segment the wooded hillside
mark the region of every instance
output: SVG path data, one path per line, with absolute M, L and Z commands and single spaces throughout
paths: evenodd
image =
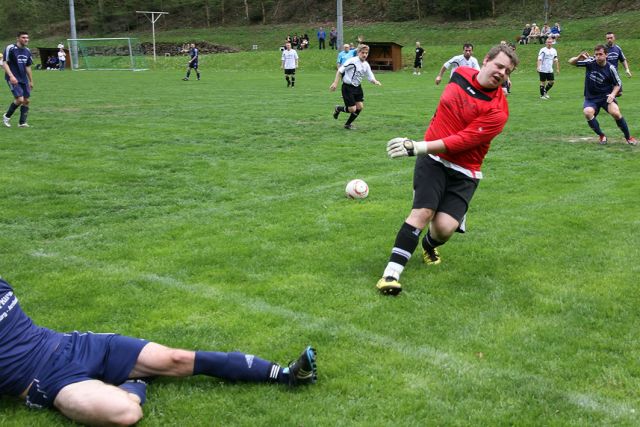
M 170 12 L 168 16 L 161 18 L 156 24 L 159 29 L 184 28 L 204 28 L 228 24 L 238 25 L 244 23 L 251 25 L 272 24 L 294 22 L 326 22 L 329 26 L 336 20 L 336 0 L 330 0 L 74 0 L 78 33 L 96 36 L 135 31 L 141 26 L 148 27 L 149 23 L 146 17 L 135 13 L 136 9 Z M 352 21 L 397 21 L 431 19 L 451 20 L 455 21 L 480 19 L 488 17 L 510 17 L 514 19 L 525 14 L 535 12 L 537 16 L 548 16 L 550 20 L 591 15 L 640 8 L 640 0 L 567 0 L 563 1 L 555 0 L 343 0 L 344 19 Z M 35 34 L 67 34 L 69 26 L 69 0 L 0 0 L 0 37 L 10 37 L 18 30 L 24 29 Z

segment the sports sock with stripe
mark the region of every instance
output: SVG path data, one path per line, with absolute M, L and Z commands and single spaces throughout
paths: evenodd
M 193 374 L 197 376 L 201 374 L 220 378 L 233 381 L 241 381 L 262 382 L 273 381 L 284 382 L 283 369 L 278 365 L 255 356 L 238 352 L 229 352 L 231 353 L 197 351 L 195 355 L 194 370 Z

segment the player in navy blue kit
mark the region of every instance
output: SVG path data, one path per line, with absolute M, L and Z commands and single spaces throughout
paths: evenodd
M 188 64 L 185 78 L 183 78 L 184 81 L 188 81 L 191 73 L 192 68 L 196 72 L 197 80 L 200 80 L 200 73 L 198 67 L 199 54 L 199 50 L 194 46 L 196 45 L 192 43 L 190 46 L 189 54 L 191 58 Z
M 608 140 L 597 120 L 597 116 L 601 108 L 608 112 L 615 120 L 617 125 L 623 133 L 627 143 L 631 145 L 637 145 L 637 140 L 630 135 L 627 123 L 620 111 L 616 98 L 621 86 L 620 78 L 615 67 L 607 61 L 607 48 L 603 45 L 597 45 L 594 49 L 594 56 L 592 57 L 586 52 L 582 52 L 577 56 L 570 58 L 569 63 L 586 69 L 585 79 L 583 112 L 588 124 L 599 137 L 600 144 L 607 144 Z
M 307 347 L 296 361 L 283 368 L 279 365 L 252 355 L 236 352 L 228 353 L 172 349 L 149 341 L 113 334 L 79 333 L 61 333 L 35 325 L 22 310 L 12 287 L 0 277 L 0 395 L 12 395 L 24 398 L 28 406 L 35 408 L 54 407 L 71 419 L 80 423 L 95 425 L 132 425 L 143 417 L 141 406 L 146 400 L 146 378 L 157 376 L 181 377 L 201 374 L 233 381 L 267 382 L 287 384 L 293 386 L 314 383 L 317 377 L 315 349 Z
M 4 61 L 3 66 L 5 73 L 5 78 L 14 97 L 14 101 L 10 105 L 7 111 L 3 116 L 3 124 L 7 127 L 11 127 L 10 119 L 18 107 L 20 107 L 20 117 L 18 127 L 24 128 L 29 127 L 27 119 L 29 108 L 31 90 L 34 88 L 31 68 L 32 62 L 32 56 L 30 51 L 27 46 L 29 42 L 29 33 L 20 31 L 17 35 L 16 43 L 8 45 L 4 52 Z
M 618 64 L 620 61 L 623 65 L 626 73 L 628 77 L 632 76 L 629 66 L 628 62 L 621 48 L 615 42 L 615 34 L 611 32 L 606 33 L 607 61 L 613 65 L 618 71 Z

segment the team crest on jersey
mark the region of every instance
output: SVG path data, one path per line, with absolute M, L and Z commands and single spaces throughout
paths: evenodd
M 255 356 L 254 355 L 250 355 L 246 354 L 245 357 L 248 367 L 249 368 L 253 367 L 252 366 L 253 361 Z

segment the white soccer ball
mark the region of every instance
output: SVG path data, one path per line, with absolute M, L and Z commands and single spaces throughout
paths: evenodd
M 345 193 L 348 198 L 355 199 L 363 199 L 367 197 L 369 193 L 369 188 L 366 182 L 360 179 L 355 179 L 350 181 L 347 185 L 345 189 Z

